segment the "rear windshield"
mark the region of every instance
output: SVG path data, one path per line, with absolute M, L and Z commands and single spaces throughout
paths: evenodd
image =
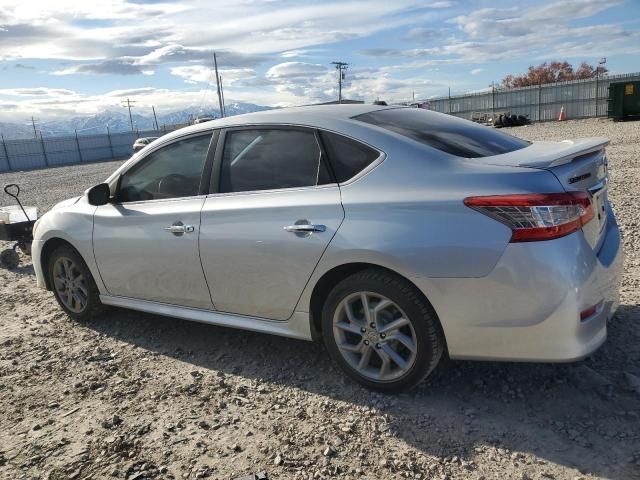
M 482 126 L 453 116 L 431 112 L 416 108 L 395 108 L 371 112 L 353 117 L 354 119 L 375 125 L 402 135 L 439 150 L 459 157 L 474 158 L 485 157 L 507 153 L 527 147 L 530 143 L 492 128 Z

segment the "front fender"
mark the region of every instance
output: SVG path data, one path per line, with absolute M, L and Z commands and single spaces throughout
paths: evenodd
M 96 207 L 87 203 L 86 198 L 82 198 L 73 204 L 53 209 L 42 216 L 38 222 L 34 232 L 34 240 L 32 246 L 32 258 L 38 287 L 46 288 L 44 254 L 47 254 L 52 241 L 63 241 L 75 248 L 82 257 L 90 270 L 100 293 L 107 293 L 100 277 L 93 251 L 93 217 Z

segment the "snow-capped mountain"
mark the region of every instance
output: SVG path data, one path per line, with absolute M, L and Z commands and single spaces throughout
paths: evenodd
M 56 120 L 37 123 L 36 128 L 44 137 L 73 135 L 77 129 L 78 135 L 85 135 L 106 133 L 108 128 L 110 132 L 119 132 L 130 131 L 131 127 L 128 111 L 124 109 L 117 110 L 106 110 L 90 116 L 79 116 L 64 120 Z M 174 125 L 188 124 L 196 118 L 205 117 L 212 117 L 216 118 L 220 116 L 218 109 L 205 109 L 195 106 L 191 106 L 184 109 L 164 114 L 156 110 L 159 127 Z M 0 131 L 7 140 L 11 139 L 34 138 L 33 127 L 28 124 L 0 122 Z M 227 116 L 266 110 L 270 107 L 247 103 L 231 103 L 225 106 L 225 112 Z M 154 128 L 154 122 L 153 113 L 138 114 L 132 112 L 134 127 L 140 130 L 150 130 Z

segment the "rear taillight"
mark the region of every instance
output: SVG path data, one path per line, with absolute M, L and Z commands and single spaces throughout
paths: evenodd
M 508 226 L 512 231 L 511 242 L 523 242 L 547 240 L 558 238 L 577 231 L 594 217 L 594 213 L 589 195 L 584 192 L 569 192 L 565 193 L 500 195 L 492 196 L 469 197 L 464 200 L 465 205 L 493 218 Z

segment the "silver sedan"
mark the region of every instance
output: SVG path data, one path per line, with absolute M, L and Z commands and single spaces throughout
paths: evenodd
M 39 220 L 34 229 L 33 258 L 39 286 L 53 291 L 62 309 L 73 318 L 84 319 L 115 306 L 202 322 L 310 340 L 323 338 L 330 356 L 354 379 L 371 388 L 386 390 L 412 387 L 432 372 L 443 355 L 456 359 L 559 362 L 577 360 L 590 354 L 606 340 L 607 323 L 617 308 L 622 259 L 621 235 L 607 197 L 607 139 L 596 138 L 559 142 L 528 142 L 455 117 L 418 109 L 359 105 L 337 105 L 274 110 L 215 120 L 170 133 L 132 157 L 102 184 L 58 205 Z

